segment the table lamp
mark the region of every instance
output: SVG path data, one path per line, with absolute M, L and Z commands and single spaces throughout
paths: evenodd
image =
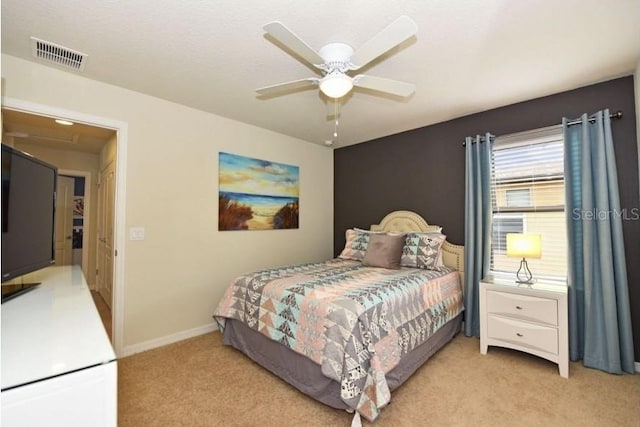
M 508 233 L 506 236 L 507 256 L 512 257 L 522 257 L 520 267 L 516 274 L 517 278 L 516 283 L 530 284 L 534 283 L 533 277 L 527 263 L 526 258 L 541 258 L 541 238 L 540 234 L 520 233 Z

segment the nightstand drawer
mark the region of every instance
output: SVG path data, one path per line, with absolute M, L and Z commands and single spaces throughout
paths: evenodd
M 497 314 L 514 317 L 536 322 L 542 322 L 554 326 L 558 326 L 558 309 L 556 300 L 496 291 L 489 290 L 487 293 L 487 310 L 488 314 Z
M 504 341 L 521 346 L 554 354 L 558 354 L 558 332 L 556 328 L 495 316 L 488 315 L 488 323 L 489 337 L 493 339 Z

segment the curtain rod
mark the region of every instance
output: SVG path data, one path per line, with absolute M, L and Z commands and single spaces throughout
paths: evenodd
M 623 117 L 623 113 L 621 109 L 613 113 L 610 113 L 609 118 L 614 119 L 620 119 Z M 568 124 L 566 126 L 570 126 L 582 123 L 582 119 L 577 119 L 566 123 Z M 486 138 L 481 136 L 480 141 L 481 143 L 485 142 Z M 595 118 L 589 118 L 588 121 L 591 122 L 595 122 Z M 462 141 L 462 146 L 466 146 L 466 141 Z M 562 127 L 562 124 L 557 125 Z M 492 139 L 495 136 L 491 135 Z
M 480 142 L 481 143 L 486 142 L 487 138 L 484 136 L 480 136 L 479 140 Z M 496 136 L 491 134 L 490 137 L 490 139 L 494 139 L 495 137 Z M 463 141 L 462 144 L 462 146 L 466 146 L 466 141 Z M 476 142 L 472 142 L 473 145 Z
M 609 118 L 614 119 L 621 119 L 623 116 L 623 112 L 620 110 L 617 111 L 609 115 Z M 567 125 L 570 126 L 582 123 L 582 119 L 578 119 L 571 121 L 567 122 Z M 595 122 L 595 118 L 589 118 L 588 121 L 591 122 Z

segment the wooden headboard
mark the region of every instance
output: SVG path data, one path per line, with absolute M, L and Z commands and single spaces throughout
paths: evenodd
M 369 228 L 373 231 L 400 232 L 436 232 L 440 230 L 439 226 L 428 224 L 426 220 L 416 213 L 409 211 L 402 210 L 389 213 L 381 220 L 380 224 L 374 224 Z M 443 256 L 443 264 L 460 272 L 461 279 L 464 279 L 464 246 L 458 245 L 445 241 L 442 246 Z

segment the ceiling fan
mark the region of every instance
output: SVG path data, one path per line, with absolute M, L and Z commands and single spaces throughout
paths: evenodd
M 290 50 L 315 67 L 321 72 L 322 77 L 310 77 L 260 88 L 255 91 L 261 95 L 275 95 L 285 90 L 296 89 L 301 89 L 318 86 L 323 93 L 331 98 L 340 98 L 348 93 L 354 86 L 403 97 L 411 95 L 415 89 L 415 85 L 410 83 L 362 74 L 351 77 L 347 73 L 351 71 L 356 71 L 417 33 L 417 24 L 407 16 L 401 16 L 361 46 L 356 50 L 344 43 L 331 43 L 324 46 L 317 52 L 281 23 L 277 21 L 266 24 L 263 28 L 268 34 Z

